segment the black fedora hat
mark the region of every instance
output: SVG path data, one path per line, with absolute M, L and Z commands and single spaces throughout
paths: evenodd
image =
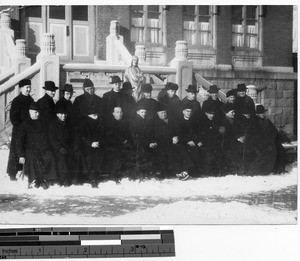
M 67 114 L 68 110 L 67 112 L 67 106 L 65 102 L 63 101 L 58 101 L 55 105 L 55 112 L 58 113 L 63 113 Z
M 206 113 L 213 114 L 217 113 L 218 110 L 216 104 L 212 101 L 208 100 L 204 102 L 202 108 L 202 110 Z
M 266 111 L 268 110 L 266 109 L 265 108 L 263 105 L 257 105 L 256 108 L 256 114 L 261 114 L 265 112 Z
M 110 84 L 119 83 L 119 82 L 123 82 L 120 78 L 119 76 L 115 75 L 113 76 L 111 76 L 110 79 Z
M 219 88 L 215 85 L 211 85 L 210 87 L 209 85 L 209 89 L 208 92 L 211 93 L 219 93 L 217 92 L 221 89 Z
M 122 90 L 124 91 L 131 90 L 133 89 L 132 84 L 129 82 L 124 82 L 122 86 Z
M 29 108 L 31 110 L 39 110 L 39 104 L 38 103 L 33 101 L 33 102 L 30 103 Z
M 176 90 L 174 91 L 178 90 L 178 85 L 176 83 L 168 82 L 167 84 L 166 82 L 165 88 L 168 90 Z
M 233 110 L 235 110 L 235 108 L 234 104 L 230 103 L 226 103 L 223 107 L 222 109 L 225 114 Z
M 83 88 L 88 87 L 94 87 L 94 84 L 89 78 L 85 78 L 83 84 Z
M 19 84 L 19 88 L 23 87 L 24 86 L 31 85 L 31 80 L 27 79 L 23 79 L 19 82 L 18 86 Z
M 157 103 L 155 110 L 156 108 L 156 112 L 165 111 L 166 109 L 166 105 L 162 103 Z
M 191 109 L 192 111 L 193 108 L 191 104 L 192 103 L 186 102 L 188 103 L 184 103 L 182 106 L 182 110 Z
M 186 90 L 187 92 L 198 93 L 198 90 L 197 86 L 193 85 L 188 85 L 188 88 Z
M 236 96 L 236 89 L 232 89 L 230 90 L 226 93 L 226 97 L 235 96 Z
M 243 83 L 239 84 L 237 86 L 237 92 L 242 92 L 246 91 L 246 85 Z
M 52 81 L 45 81 L 45 86 L 43 88 L 46 90 L 51 91 L 55 91 L 60 88 L 56 87 L 54 82 Z
M 72 93 L 76 92 L 73 90 L 73 86 L 70 84 L 66 83 L 61 90 L 61 91 L 66 92 L 64 91 Z

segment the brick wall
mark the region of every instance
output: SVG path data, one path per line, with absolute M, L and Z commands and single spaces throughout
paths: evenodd
M 263 104 L 268 110 L 267 114 L 269 119 L 278 127 L 284 126 L 283 130 L 293 135 L 293 129 L 296 122 L 294 116 L 297 108 L 294 106 L 296 94 L 294 90 L 294 86 L 296 79 L 294 73 L 274 73 L 252 72 L 239 72 L 201 71 L 202 76 L 213 84 L 217 84 L 225 94 L 230 89 L 236 88 L 238 83 L 244 83 L 247 85 L 254 85 L 264 90 L 259 93 L 257 102 Z
M 166 12 L 166 16 L 167 44 L 167 62 L 169 63 L 175 56 L 175 51 L 176 41 L 181 40 L 183 40 L 183 23 L 182 6 L 174 5 L 171 6 L 169 6 L 169 11 Z
M 288 6 L 267 6 L 265 10 L 264 24 L 263 39 L 263 66 L 285 66 L 292 67 L 292 45 L 293 21 L 292 23 L 293 15 L 293 6 L 292 5 Z
M 102 6 L 95 6 L 96 12 L 96 51 L 96 55 L 98 59 L 102 60 L 106 60 L 106 37 L 109 35 L 110 21 L 114 20 L 118 20 L 120 27 L 120 33 L 124 38 L 124 43 L 127 48 L 131 53 L 134 52 L 134 47 L 130 40 L 130 11 L 129 6 L 109 6 L 106 5 Z
M 219 9 L 219 13 L 217 17 L 217 64 L 231 64 L 231 49 L 232 45 L 231 26 L 231 6 L 220 6 Z

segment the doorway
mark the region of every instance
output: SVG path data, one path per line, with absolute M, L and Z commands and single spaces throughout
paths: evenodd
M 22 37 L 27 40 L 27 51 L 28 57 L 32 58 L 35 61 L 37 55 L 40 51 L 41 41 L 41 37 L 43 33 L 53 33 L 55 36 L 56 54 L 60 56 L 60 62 L 89 62 L 93 61 L 94 49 L 94 45 L 93 45 L 95 36 L 94 29 L 94 17 L 93 6 L 25 6 L 22 15 L 23 23 Z

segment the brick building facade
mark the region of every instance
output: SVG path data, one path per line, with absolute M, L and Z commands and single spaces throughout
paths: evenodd
M 136 45 L 144 45 L 146 52 L 146 59 L 149 65 L 158 66 L 169 66 L 175 55 L 174 51 L 177 40 L 185 40 L 188 44 L 188 60 L 193 62 L 193 71 L 201 75 L 210 82 L 218 85 L 225 93 L 228 89 L 235 88 L 237 84 L 243 82 L 247 85 L 254 85 L 262 90 L 258 96 L 258 101 L 269 108 L 269 116 L 277 126 L 286 126 L 289 131 L 296 124 L 294 116 L 296 109 L 295 96 L 297 85 L 297 75 L 293 70 L 293 5 L 245 6 L 183 6 L 177 5 L 155 6 L 116 6 L 100 5 L 93 6 L 0 6 L 0 11 L 10 9 L 11 21 L 11 27 L 15 33 L 15 39 L 22 38 L 27 40 L 27 48 L 28 56 L 34 60 L 40 49 L 39 34 L 48 32 L 55 33 L 56 52 L 60 57 L 60 63 L 95 63 L 106 60 L 106 38 L 110 32 L 110 24 L 112 20 L 117 20 L 120 26 L 120 33 L 123 37 L 125 46 L 130 54 L 134 54 Z

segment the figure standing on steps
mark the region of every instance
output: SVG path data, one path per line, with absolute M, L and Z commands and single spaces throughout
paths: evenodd
M 53 120 L 56 119 L 55 106 L 55 104 L 53 99 L 55 95 L 57 89 L 59 89 L 60 88 L 56 87 L 54 82 L 52 81 L 46 81 L 44 86 L 43 89 L 45 89 L 45 93 L 43 97 L 38 100 L 39 109 L 40 117 L 44 120 L 47 125 Z
M 15 180 L 18 172 L 22 170 L 22 166 L 19 162 L 16 152 L 16 141 L 19 134 L 19 129 L 20 131 L 21 124 L 29 118 L 29 106 L 33 99 L 30 95 L 31 89 L 31 81 L 27 79 L 24 79 L 19 82 L 20 93 L 17 97 L 13 99 L 11 106 L 10 115 L 10 120 L 13 126 L 12 133 L 8 163 L 7 168 L 7 172 L 11 180 Z
M 126 69 L 125 74 L 125 81 L 129 82 L 132 84 L 133 90 L 133 96 L 136 101 L 138 101 L 140 98 L 140 93 L 141 85 L 143 82 L 144 77 L 143 74 L 142 70 L 139 68 L 138 63 L 139 60 L 137 56 L 133 56 L 132 59 L 131 66 Z

